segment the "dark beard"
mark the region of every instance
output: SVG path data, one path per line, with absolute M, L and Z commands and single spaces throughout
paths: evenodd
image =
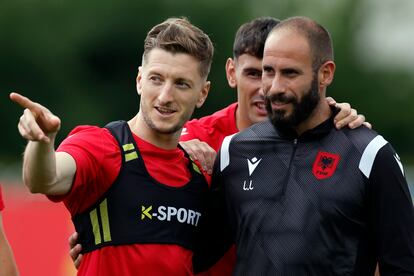
M 308 118 L 316 107 L 320 100 L 317 77 L 318 76 L 314 75 L 312 81 L 311 86 L 307 93 L 303 96 L 300 102 L 298 102 L 297 98 L 292 97 L 288 97 L 284 94 L 278 94 L 265 97 L 265 104 L 269 119 L 274 126 L 285 128 L 292 128 L 298 126 L 302 122 Z M 272 101 L 278 101 L 286 103 L 291 103 L 293 106 L 293 110 L 291 116 L 286 116 L 286 111 L 282 110 L 273 111 L 271 104 Z

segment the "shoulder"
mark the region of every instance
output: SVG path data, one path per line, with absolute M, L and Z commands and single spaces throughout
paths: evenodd
M 110 135 L 110 133 L 108 129 L 103 127 L 88 125 L 81 125 L 76 127 L 69 133 L 69 134 L 66 139 L 90 136 L 105 136 Z
M 273 143 L 277 141 L 280 137 L 278 133 L 270 122 L 267 120 L 263 122 L 257 123 L 242 131 L 225 137 L 222 144 L 221 152 L 229 151 L 229 148 L 236 146 L 237 150 L 242 149 L 246 146 L 250 147 L 253 145 L 268 143 L 268 142 Z
M 384 138 L 375 131 L 364 126 L 354 129 L 348 129 L 348 128 L 341 130 L 337 131 L 343 133 L 346 137 L 361 153 L 370 145 L 372 146 L 375 145 L 377 146 L 386 144 L 387 142 Z
M 82 125 L 84 126 L 79 126 L 72 130 L 66 139 L 61 143 L 57 149 L 57 152 L 65 152 L 71 155 L 79 166 L 81 160 L 94 160 L 94 162 L 108 156 L 116 157 L 120 150 L 118 142 L 108 129 L 95 126 L 90 126 Z
M 383 173 L 388 172 L 385 174 L 389 175 L 392 171 L 405 177 L 405 172 L 401 160 L 399 156 L 393 147 L 385 138 L 378 134 L 365 148 L 362 154 L 360 159 L 359 168 L 364 175 L 368 178 L 372 177 L 372 172 L 374 171 Z
M 225 137 L 221 146 L 217 161 L 220 166 L 220 171 L 223 171 L 230 163 L 230 159 L 234 158 L 244 160 L 248 156 L 258 154 L 262 154 L 269 151 L 272 148 L 279 142 L 281 138 L 273 126 L 269 121 L 265 121 L 256 124 L 238 133 Z
M 108 129 L 96 126 L 85 125 L 81 125 L 74 128 L 69 134 L 63 141 L 59 147 L 67 145 L 86 144 L 93 144 L 105 142 L 109 142 L 111 143 L 116 142 L 115 138 L 113 137 Z
M 257 123 L 242 131 L 235 135 L 233 139 L 235 141 L 241 142 L 244 141 L 250 141 L 250 142 L 254 141 L 261 142 L 270 141 L 274 141 L 280 138 L 279 134 L 275 128 L 268 119 L 266 121 L 258 123 Z
M 384 137 L 373 130 L 363 127 L 361 127 L 354 130 L 343 131 L 349 140 L 359 153 L 360 154 L 359 169 L 369 179 L 373 170 L 381 170 L 385 172 L 389 172 L 393 169 L 400 174 L 404 175 L 404 171 L 403 166 L 398 155 L 391 144 Z

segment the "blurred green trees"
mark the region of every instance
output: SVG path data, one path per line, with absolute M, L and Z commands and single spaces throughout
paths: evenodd
M 62 118 L 63 124 L 59 139 L 63 139 L 72 128 L 79 124 L 92 124 L 103 125 L 110 120 L 131 118 L 138 109 L 139 99 L 135 90 L 135 77 L 141 61 L 143 41 L 148 30 L 154 25 L 171 16 L 185 16 L 211 36 L 216 48 L 214 61 L 210 76 L 212 87 L 209 98 L 202 110 L 197 110 L 195 116 L 206 115 L 234 101 L 237 95 L 227 85 L 224 72 L 225 59 L 231 54 L 233 38 L 239 25 L 257 16 L 273 16 L 281 19 L 295 15 L 307 15 L 317 20 L 329 29 L 334 39 L 337 70 L 334 83 L 328 91 L 336 100 L 349 102 L 369 119 L 375 128 L 390 141 L 401 155 L 414 157 L 414 129 L 411 124 L 414 114 L 410 109 L 414 107 L 414 80 L 412 72 L 402 71 L 367 70 L 362 67 L 354 46 L 355 32 L 365 15 L 356 12 L 363 1 L 333 1 L 324 0 L 312 1 L 312 4 L 297 0 L 285 1 L 275 1 L 229 0 L 225 1 L 209 0 L 120 1 L 96 0 L 83 1 L 51 0 L 16 0 L 0 2 L 0 115 L 3 122 L 1 140 L 0 162 L 19 160 L 25 144 L 18 134 L 16 126 L 22 110 L 7 99 L 10 91 L 17 91 L 45 105 Z

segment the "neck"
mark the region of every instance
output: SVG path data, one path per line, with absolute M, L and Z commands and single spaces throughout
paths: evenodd
M 177 148 L 180 136 L 181 129 L 174 133 L 161 133 L 149 127 L 140 114 L 139 112 L 135 117 L 128 121 L 128 125 L 133 133 L 142 139 L 160 148 L 169 150 Z
M 305 132 L 306 131 L 314 128 L 331 117 L 332 112 L 325 98 L 321 98 L 318 104 L 315 108 L 311 114 L 305 121 L 301 122 L 298 126 L 294 128 L 297 133 L 299 136 Z
M 251 125 L 246 118 L 245 114 L 241 114 L 242 111 L 241 110 L 239 107 L 239 105 L 237 105 L 237 108 L 235 113 L 236 125 L 238 130 L 241 131 L 245 129 Z

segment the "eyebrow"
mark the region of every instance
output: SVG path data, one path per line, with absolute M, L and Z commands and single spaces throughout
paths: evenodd
M 274 70 L 273 66 L 264 64 L 263 66 L 263 70 L 270 70 L 268 69 Z
M 303 70 L 295 67 L 285 67 L 287 68 L 282 68 L 281 71 L 285 73 L 293 72 L 301 74 L 302 72 L 303 74 Z
M 245 68 L 244 67 L 243 72 L 261 72 L 262 70 L 262 68 L 258 69 L 259 68 L 249 67 L 247 68 Z
M 192 87 L 194 85 L 193 81 L 190 80 L 190 79 L 179 77 L 180 78 L 176 78 L 175 81 L 183 81 L 189 83 Z

